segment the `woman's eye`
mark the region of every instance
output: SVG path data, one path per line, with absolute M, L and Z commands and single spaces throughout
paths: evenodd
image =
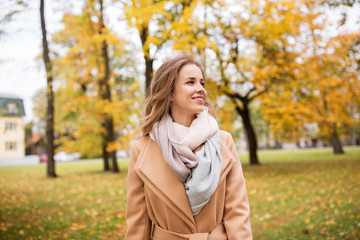
M 187 84 L 194 84 L 194 81 L 188 81 Z

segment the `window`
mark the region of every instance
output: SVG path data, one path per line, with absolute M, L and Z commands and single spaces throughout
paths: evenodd
M 16 128 L 16 122 L 6 122 L 5 125 L 5 130 L 15 130 Z
M 17 113 L 18 111 L 16 103 L 12 102 L 8 102 L 6 106 L 9 113 Z
M 7 151 L 11 151 L 16 150 L 16 142 L 6 142 L 5 145 L 5 150 Z

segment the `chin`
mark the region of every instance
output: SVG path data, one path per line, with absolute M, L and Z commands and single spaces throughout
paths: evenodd
M 204 112 L 205 106 L 201 106 L 203 107 L 197 109 L 196 114 L 198 114 L 202 112 L 203 110 Z

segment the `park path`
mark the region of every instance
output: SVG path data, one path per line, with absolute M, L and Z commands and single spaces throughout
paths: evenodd
M 38 155 L 30 155 L 20 158 L 11 158 L 9 159 L 5 158 L 1 158 L 0 161 L 0 167 L 22 166 L 36 165 L 40 164 Z M 85 160 L 87 159 L 80 159 L 82 160 L 78 160 L 67 162 L 56 162 L 56 164 L 68 163 L 75 162 L 79 162 L 83 163 L 90 162 L 102 161 L 102 159 L 91 159 Z M 121 158 L 117 160 L 126 160 L 125 158 L 123 159 Z
M 1 158 L 0 161 L 0 167 L 16 166 L 35 165 L 39 164 L 39 156 L 37 155 L 30 155 L 28 156 L 27 156 L 19 158 Z

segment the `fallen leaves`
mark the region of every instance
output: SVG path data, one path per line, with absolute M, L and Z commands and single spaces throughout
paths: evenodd
M 8 168 L 0 168 L 0 235 L 6 239 L 122 239 L 126 231 L 125 216 L 126 196 L 126 174 L 113 174 L 98 172 L 101 167 L 101 162 L 85 164 L 79 163 L 58 165 L 59 179 L 45 179 L 45 170 L 43 165 L 22 168 L 22 167 L 13 168 L 7 173 Z M 25 169 L 27 173 L 20 173 Z M 115 225 L 124 226 L 125 227 L 115 227 Z M 123 170 L 127 166 L 121 166 Z M 13 171 L 15 169 L 19 172 Z
M 302 162 L 271 164 L 265 164 L 256 167 L 244 166 L 251 211 L 251 220 L 254 239 L 285 239 L 304 239 L 304 234 L 309 237 L 305 239 L 353 239 L 359 235 L 360 225 L 360 218 L 358 213 L 360 209 L 360 184 L 360 157 L 358 160 L 340 161 Z
M 120 174 L 109 174 L 98 171 L 101 167 L 101 163 L 73 163 L 58 165 L 59 179 L 45 179 L 45 166 L 0 168 L 0 235 L 5 239 L 108 239 L 123 239 L 126 229 L 125 217 L 126 213 L 126 170 Z M 254 167 L 243 165 L 246 180 L 251 210 L 251 221 L 254 239 L 261 240 L 267 240 L 310 239 L 314 240 L 331 239 L 350 239 L 355 240 L 360 234 L 360 164 L 359 160 L 339 161 L 302 162 L 265 164 Z M 121 166 L 122 170 L 127 166 Z

